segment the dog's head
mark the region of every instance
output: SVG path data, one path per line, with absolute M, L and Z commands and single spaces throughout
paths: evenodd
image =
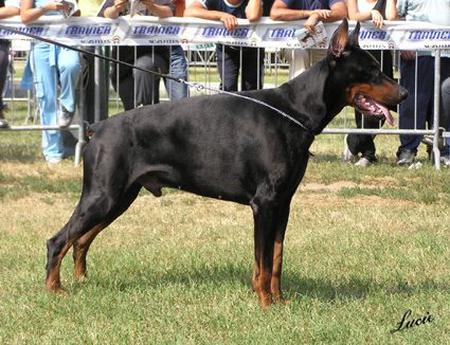
M 380 69 L 380 64 L 374 59 L 372 55 L 360 48 L 359 43 L 359 36 L 360 24 L 358 22 L 354 30 L 349 34 L 348 29 L 348 22 L 344 19 L 338 28 L 334 33 L 328 49 L 328 59 L 330 66 L 333 70 L 334 79 L 334 84 L 338 87 L 345 89 L 345 104 L 353 107 L 362 113 L 370 115 L 384 116 L 388 123 L 392 124 L 393 120 L 388 108 L 397 105 L 407 97 L 408 93 L 406 89 L 402 87 L 393 80 L 384 74 Z

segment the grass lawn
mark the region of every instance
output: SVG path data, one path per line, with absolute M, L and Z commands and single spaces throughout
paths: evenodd
M 252 217 L 249 207 L 204 198 L 173 190 L 166 190 L 163 198 L 156 198 L 143 191 L 129 210 L 98 237 L 91 249 L 88 259 L 88 279 L 80 283 L 73 280 L 71 253 L 67 255 L 62 268 L 62 281 L 67 293 L 56 296 L 44 290 L 45 240 L 61 228 L 68 219 L 79 197 L 82 167 L 74 168 L 71 160 L 49 168 L 40 157 L 40 133 L 34 132 L 0 133 L 0 344 L 450 344 L 450 233 L 449 228 L 450 170 L 436 172 L 421 153 L 422 168 L 417 170 L 396 167 L 393 158 L 399 138 L 392 136 L 377 136 L 379 164 L 363 170 L 341 163 L 342 136 L 320 135 L 310 150 L 316 155 L 310 162 L 306 175 L 293 201 L 290 222 L 287 230 L 283 286 L 290 303 L 285 306 L 277 305 L 263 312 L 250 288 L 253 248 Z M 399 332 L 390 334 L 408 308 L 414 319 L 431 314 L 434 321 Z M 343 116 L 351 119 L 351 112 Z

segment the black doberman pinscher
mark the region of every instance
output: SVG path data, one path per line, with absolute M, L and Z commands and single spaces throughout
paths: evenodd
M 309 156 L 309 149 L 316 135 L 347 105 L 377 116 L 388 115 L 387 107 L 397 104 L 407 96 L 406 90 L 384 75 L 375 59 L 358 46 L 359 23 L 352 33 L 348 35 L 348 22 L 344 20 L 332 37 L 327 57 L 303 74 L 277 88 L 244 92 L 240 94 L 271 106 L 226 94 L 195 97 L 181 101 L 142 107 L 128 111 L 99 123 L 84 153 L 84 178 L 81 198 L 70 220 L 57 234 L 47 241 L 48 254 L 46 287 L 54 292 L 60 289 L 60 263 L 72 245 L 76 278 L 86 275 L 86 255 L 94 238 L 126 210 L 144 187 L 157 197 L 161 196 L 161 187 L 173 187 L 204 196 L 250 205 L 254 215 L 254 267 L 252 285 L 264 307 L 275 301 L 282 301 L 280 281 L 282 264 L 283 242 L 289 214 L 291 200 L 304 174 Z M 276 108 L 296 119 L 291 121 L 272 108 Z

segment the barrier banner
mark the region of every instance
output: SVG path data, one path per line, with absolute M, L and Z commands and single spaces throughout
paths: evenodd
M 162 18 L 141 16 L 127 17 L 121 17 L 115 20 L 97 17 L 74 17 L 67 19 L 51 17 L 51 21 L 48 16 L 30 25 L 23 25 L 18 18 L 5 19 L 0 21 L 0 38 L 7 39 L 24 39 L 2 28 L 8 27 L 47 38 L 57 40 L 64 44 L 83 46 L 114 45 L 202 45 L 214 43 L 220 43 L 238 46 L 274 48 L 327 48 L 329 39 L 339 23 L 318 24 L 315 35 L 308 33 L 303 26 L 304 21 L 273 21 L 268 18 L 263 18 L 256 23 L 250 23 L 246 20 L 238 19 L 239 26 L 231 32 L 226 30 L 220 22 L 191 18 Z M 419 50 L 450 49 L 450 27 L 433 25 L 429 23 L 397 21 L 399 22 L 389 22 L 381 29 L 377 29 L 370 23 L 362 23 L 360 34 L 360 44 L 363 49 L 388 49 Z M 352 22 L 351 27 L 356 23 Z

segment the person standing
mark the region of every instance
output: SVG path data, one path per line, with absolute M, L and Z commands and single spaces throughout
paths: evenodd
M 237 47 L 228 45 L 216 44 L 216 53 L 218 68 L 221 80 L 221 89 L 227 91 L 237 91 L 240 65 L 242 60 L 241 73 L 241 90 L 253 90 L 262 88 L 263 83 L 264 51 L 258 48 L 244 47 Z M 188 17 L 194 17 L 212 20 L 218 20 L 222 22 L 225 28 L 229 31 L 233 31 L 238 25 L 238 18 L 248 19 L 251 22 L 255 22 L 261 18 L 263 11 L 262 0 L 195 0 L 191 5 L 186 8 L 184 15 Z
M 174 45 L 170 47 L 170 70 L 169 74 L 173 77 L 178 79 L 182 79 L 187 81 L 188 75 L 188 67 L 187 60 L 184 53 L 182 46 L 178 45 Z M 186 84 L 180 83 L 176 81 L 169 79 L 165 81 L 167 91 L 169 97 L 171 101 L 178 100 L 184 98 L 188 96 L 188 88 Z M 175 0 L 175 16 L 182 17 L 185 9 L 185 0 Z
M 160 77 L 153 74 L 122 65 L 112 64 L 112 68 L 111 77 L 114 89 L 118 87 L 118 92 L 126 111 L 139 106 L 151 104 L 159 103 L 159 91 Z M 113 49 L 113 57 L 125 62 L 136 65 L 142 68 L 160 73 L 166 74 L 169 72 L 170 60 L 170 48 L 166 46 L 121 46 Z M 142 15 L 153 15 L 161 18 L 172 17 L 175 9 L 172 0 L 142 0 L 139 8 L 138 13 Z M 100 15 L 109 18 L 115 19 L 120 16 L 127 15 L 130 10 L 130 2 L 127 0 L 107 0 L 104 6 L 105 8 Z
M 3 97 L 5 82 L 6 84 L 7 71 L 9 64 L 9 59 L 10 41 L 8 40 L 0 39 L 0 128 L 8 128 L 9 126 L 4 114 L 7 107 L 6 106 L 3 101 Z M 14 16 L 19 15 L 20 11 L 20 0 L 12 0 L 8 1 L 0 0 L 0 19 L 3 19 Z
M 377 28 L 382 28 L 384 19 L 397 17 L 396 3 L 395 0 L 347 0 L 348 14 L 350 20 L 365 21 L 371 20 Z M 345 147 L 343 157 L 345 161 L 353 162 L 360 153 L 361 157 L 355 164 L 355 166 L 367 167 L 376 161 L 376 148 L 374 142 L 374 135 L 366 134 L 350 134 L 345 137 Z M 373 50 L 369 52 L 380 62 L 383 72 L 392 79 L 393 77 L 393 58 L 390 51 Z M 384 123 L 384 119 L 380 120 L 372 116 L 366 116 L 355 110 L 355 119 L 357 128 L 373 129 L 380 128 Z
M 416 63 L 416 51 L 402 51 L 400 68 L 401 74 L 400 84 L 408 90 L 410 96 L 400 105 L 399 116 L 400 120 L 399 125 L 400 129 L 424 129 L 427 122 L 432 126 L 434 98 L 434 69 L 435 59 L 432 53 L 428 51 L 417 51 L 417 67 Z M 397 9 L 399 17 L 403 17 L 408 21 L 423 21 L 443 25 L 450 26 L 450 0 L 397 0 Z M 397 165 L 409 165 L 414 162 L 418 147 L 423 136 L 401 134 L 400 139 L 400 145 L 397 151 Z M 445 86 L 450 75 L 450 51 L 442 51 L 440 78 L 443 82 L 442 86 Z M 447 144 L 441 152 L 442 159 L 450 164 L 450 149 Z M 443 113 L 441 121 L 448 131 L 450 114 Z M 417 90 L 414 82 L 417 78 Z M 446 92 L 441 93 L 445 99 Z M 449 107 L 442 107 L 444 111 Z
M 332 22 L 341 20 L 347 17 L 347 8 L 344 0 L 275 0 L 271 9 L 270 16 L 273 20 L 292 21 L 305 19 L 304 27 L 311 32 L 315 32 L 315 26 L 319 21 L 328 22 Z M 309 50 L 297 49 L 286 51 L 286 58 L 290 65 L 290 80 L 303 72 L 311 66 Z
M 69 49 L 41 42 L 32 43 L 30 54 L 30 63 L 41 113 L 42 125 L 57 125 L 61 128 L 67 128 L 71 123 L 74 115 L 76 104 L 76 87 L 80 71 L 80 59 L 78 53 Z M 69 11 L 68 5 L 58 1 L 38 0 L 21 0 L 20 14 L 23 24 L 31 23 L 45 15 L 62 15 L 63 11 Z M 62 131 L 57 130 L 45 130 L 43 134 L 42 143 L 44 156 L 47 162 L 51 164 L 59 163 L 63 158 L 71 154 L 71 150 L 64 147 Z M 58 84 L 60 88 L 59 101 L 57 96 Z

